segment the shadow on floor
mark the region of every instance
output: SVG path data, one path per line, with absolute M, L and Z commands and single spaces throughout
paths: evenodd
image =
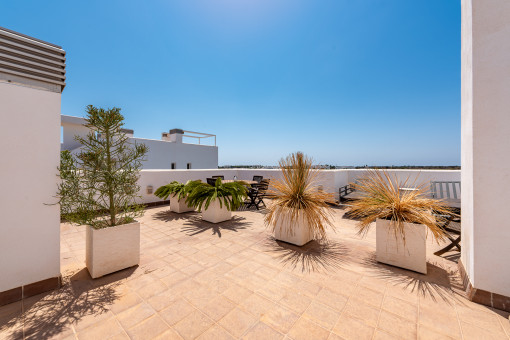
M 199 216 L 200 214 L 199 212 L 193 211 L 182 213 L 177 213 L 173 212 L 168 209 L 166 210 L 157 212 L 152 215 L 153 220 L 159 220 L 164 222 L 183 221 L 187 220 L 194 216 Z
M 239 211 L 249 211 L 258 213 L 266 215 L 265 214 L 268 212 L 267 207 L 260 205 L 258 210 L 253 204 L 250 208 L 249 205 L 249 203 L 244 203 L 236 210 Z
M 460 260 L 461 254 L 459 251 L 451 251 L 439 256 L 449 261 L 456 263 Z
M 207 231 L 211 231 L 212 235 L 217 235 L 220 239 L 222 236 L 222 230 L 227 230 L 236 232 L 240 230 L 245 229 L 253 223 L 246 221 L 246 218 L 234 215 L 231 220 L 223 222 L 217 223 L 213 223 L 207 222 L 202 219 L 200 214 L 196 214 L 188 216 L 183 224 L 182 230 L 189 236 L 197 235 L 203 233 Z
M 343 219 L 352 220 L 350 221 L 355 221 L 359 222 L 361 219 L 362 218 L 352 216 L 347 208 L 341 210 L 345 210 L 345 212 L 342 216 L 341 218 Z
M 441 300 L 451 305 L 455 301 L 460 301 L 459 294 L 462 290 L 462 283 L 457 271 L 440 265 L 441 264 L 427 262 L 427 273 L 426 275 L 385 264 L 376 261 L 375 253 L 372 253 L 369 257 L 364 260 L 364 264 L 371 269 L 372 276 L 385 280 L 391 284 L 402 288 L 423 297 L 429 298 L 434 301 Z
M 33 338 L 38 339 L 48 339 L 70 330 L 70 326 L 79 322 L 84 317 L 106 313 L 109 307 L 120 296 L 115 290 L 122 280 L 130 276 L 136 268 L 127 269 L 93 281 L 85 267 L 71 276 L 63 278 L 63 285 L 60 289 L 25 299 L 23 305 L 24 331 L 21 327 L 12 334 L 13 339 Z
M 313 240 L 300 247 L 292 244 L 277 240 L 272 236 L 265 241 L 266 252 L 276 254 L 278 259 L 282 264 L 287 265 L 302 272 L 328 272 L 333 269 L 340 268 L 344 263 L 351 262 L 349 258 L 350 254 L 347 247 L 335 241 L 319 241 Z

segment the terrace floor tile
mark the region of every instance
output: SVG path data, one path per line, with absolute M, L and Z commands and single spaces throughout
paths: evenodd
M 240 309 L 235 309 L 230 312 L 223 318 L 218 323 L 224 328 L 231 334 L 237 338 L 239 338 L 258 321 L 256 317 Z
M 333 329 L 334 333 L 347 340 L 364 339 L 372 339 L 374 332 L 375 328 L 366 324 L 362 321 L 352 317 L 344 313 L 338 320 L 338 321 Z
M 315 339 L 320 340 L 325 340 L 330 336 L 330 332 L 321 327 L 308 319 L 302 317 L 293 325 L 288 334 L 292 339 L 297 340 Z
M 141 219 L 141 256 L 139 265 L 93 280 L 85 267 L 85 227 L 61 224 L 61 254 L 62 288 L 0 307 L 0 339 L 134 339 L 138 338 L 175 339 L 330 339 L 510 339 L 509 313 L 499 311 L 468 301 L 460 289 L 460 278 L 454 256 L 437 257 L 428 249 L 428 276 L 375 262 L 375 227 L 363 239 L 357 234 L 356 221 L 344 217 L 344 209 L 334 209 L 333 216 L 336 232 L 328 234 L 328 243 L 312 242 L 300 248 L 275 240 L 264 224 L 264 211 L 245 210 L 234 212 L 232 221 L 216 224 L 203 222 L 199 213 L 174 214 L 165 206 L 148 208 Z

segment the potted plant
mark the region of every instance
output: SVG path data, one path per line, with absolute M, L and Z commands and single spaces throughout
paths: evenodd
M 272 204 L 268 206 L 268 212 L 265 217 L 265 224 L 272 227 L 276 239 L 301 246 L 314 239 L 323 240 L 327 238 L 326 231 L 327 225 L 334 229 L 331 218 L 331 207 L 327 204 L 334 201 L 334 196 L 318 188 L 317 181 L 320 171 L 312 166 L 312 159 L 297 151 L 284 159 L 280 159 L 281 178 L 272 182 L 272 190 L 268 191 L 272 199 Z
M 217 223 L 230 220 L 232 216 L 231 212 L 239 208 L 247 196 L 247 191 L 246 184 L 241 181 L 223 183 L 221 178 L 217 178 L 214 186 L 206 183 L 200 183 L 193 188 L 186 199 L 186 203 L 190 206 L 195 207 L 198 211 L 202 211 L 202 219 L 209 222 Z
M 184 184 L 177 181 L 173 181 L 166 185 L 160 187 L 155 191 L 154 195 L 162 199 L 166 200 L 170 195 L 170 210 L 177 213 L 189 212 L 194 210 L 194 206 L 187 206 L 186 199 L 188 195 L 197 185 L 202 182 L 199 180 L 194 181 L 190 180 Z
M 360 194 L 360 198 L 352 202 L 349 211 L 351 217 L 359 219 L 358 230 L 360 234 L 365 235 L 371 227 L 373 222 L 376 222 L 376 261 L 426 274 L 427 270 L 426 261 L 426 240 L 428 231 L 438 243 L 445 235 L 444 230 L 439 226 L 445 221 L 443 217 L 453 213 L 441 200 L 427 198 L 426 184 L 416 185 L 416 180 L 410 184 L 409 177 L 403 181 L 399 180 L 396 176 L 391 176 L 385 171 L 371 170 L 365 177 L 358 180 L 353 186 Z M 408 187 L 414 187 L 410 191 Z
M 128 142 L 128 138 L 121 130 L 124 120 L 119 108 L 107 109 L 98 108 L 88 105 L 87 110 L 86 126 L 90 129 L 90 133 L 84 138 L 78 136 L 74 137 L 82 146 L 79 152 L 74 155 L 68 151 L 62 151 L 59 170 L 61 179 L 58 189 L 61 216 L 69 222 L 86 226 L 86 264 L 92 279 L 139 264 L 140 255 L 140 223 L 135 219 L 143 214 L 143 206 L 135 203 L 140 188 L 137 183 L 144 158 L 148 150 L 146 145 Z

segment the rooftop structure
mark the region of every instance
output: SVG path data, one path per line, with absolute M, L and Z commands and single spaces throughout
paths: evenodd
M 216 145 L 216 135 L 198 132 L 187 131 L 179 129 L 172 129 L 167 132 L 163 132 L 160 140 L 149 139 L 134 137 L 134 130 L 130 129 L 123 129 L 123 131 L 129 138 L 130 142 L 146 144 L 149 148 L 149 152 L 143 164 L 143 169 L 213 169 L 218 167 L 218 148 Z M 76 152 L 80 149 L 81 144 L 75 140 L 75 136 L 85 137 L 90 130 L 85 126 L 86 122 L 84 118 L 65 115 L 61 115 L 61 123 L 63 130 L 63 139 L 61 145 L 61 149 Z M 214 140 L 214 145 L 202 144 L 203 139 Z M 185 143 L 183 138 L 192 138 L 193 142 L 197 139 L 198 143 Z

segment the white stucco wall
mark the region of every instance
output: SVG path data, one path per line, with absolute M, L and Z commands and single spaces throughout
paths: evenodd
M 150 185 L 155 190 L 159 187 L 175 180 L 183 183 L 189 180 L 195 180 L 200 179 L 205 182 L 207 178 L 216 175 L 223 175 L 227 179 L 233 179 L 235 175 L 238 180 L 252 180 L 254 175 L 260 175 L 270 179 L 277 179 L 281 176 L 280 170 L 276 169 L 209 169 L 205 170 L 142 170 L 139 182 L 141 188 L 142 202 L 147 203 L 160 201 L 154 195 L 146 193 L 146 188 Z M 322 170 L 317 182 L 318 185 L 322 185 L 325 191 L 334 193 L 336 198 L 338 198 L 338 189 L 364 174 L 365 170 L 338 169 L 336 170 Z M 460 170 L 424 170 L 420 171 L 414 170 L 387 170 L 391 173 L 397 173 L 399 177 L 407 176 L 409 172 L 413 175 L 419 175 L 419 182 L 427 182 L 432 180 L 443 181 L 460 181 Z
M 0 82 L 0 125 L 2 129 L 0 136 L 0 153 L 2 157 L 0 169 L 0 205 L 2 220 L 0 224 L 0 292 L 17 287 L 60 275 L 60 220 L 58 205 L 44 205 L 55 202 L 54 196 L 57 188 L 57 167 L 59 163 L 60 137 L 60 106 L 61 94 L 54 92 Z
M 145 203 L 161 201 L 157 197 L 152 194 L 147 194 L 146 189 L 148 185 L 152 186 L 154 190 L 161 186 L 169 183 L 175 180 L 184 183 L 189 180 L 196 180 L 200 179 L 205 183 L 207 178 L 216 175 L 223 175 L 226 180 L 231 180 L 236 176 L 238 180 L 252 180 L 253 174 L 262 175 L 267 178 L 274 178 L 278 175 L 278 171 L 276 170 L 265 169 L 260 171 L 254 170 L 232 169 L 201 169 L 199 170 L 142 170 L 140 176 L 139 184 L 141 188 L 142 202 Z
M 218 147 L 214 146 L 180 143 L 158 140 L 135 138 L 130 138 L 130 142 L 143 143 L 149 147 L 149 152 L 147 155 L 147 160 L 143 165 L 143 169 L 171 169 L 171 163 L 176 163 L 176 169 L 187 169 L 187 163 L 191 163 L 192 169 L 213 169 L 218 167 Z
M 402 182 L 408 179 L 408 184 L 410 185 L 414 183 L 416 186 L 433 181 L 461 181 L 461 170 L 416 170 L 412 169 L 408 170 L 404 169 L 388 169 L 387 172 L 392 176 L 396 176 L 397 179 Z M 348 170 L 348 182 L 354 182 L 358 178 L 364 176 L 367 170 L 361 169 L 355 169 L 351 170 Z
M 88 128 L 82 125 L 75 124 L 62 122 L 61 126 L 63 127 L 63 139 L 62 144 L 63 148 L 68 150 L 72 150 L 81 146 L 81 144 L 75 140 L 75 136 L 79 136 L 85 138 L 89 132 Z
M 508 215 L 510 184 L 510 95 L 510 2 L 506 0 L 463 0 L 462 7 L 462 197 L 462 251 L 461 258 L 472 285 L 476 288 L 504 295 L 510 296 L 510 221 Z

